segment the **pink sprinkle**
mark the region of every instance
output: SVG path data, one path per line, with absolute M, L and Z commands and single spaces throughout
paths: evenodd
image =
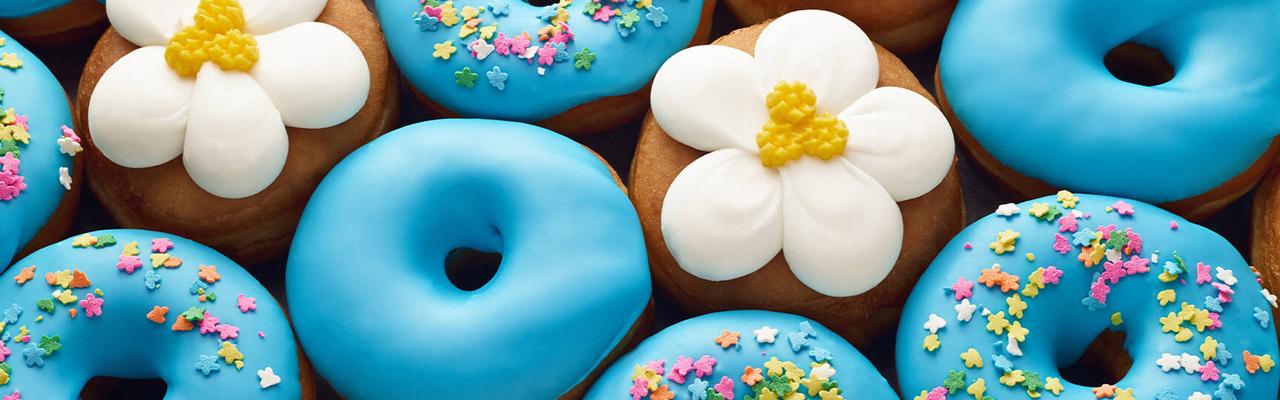
M 1078 224 L 1077 220 L 1073 214 L 1069 213 L 1064 216 L 1058 219 L 1059 228 L 1059 232 L 1076 232 L 1078 228 Z
M 3 396 L 0 400 L 21 400 L 21 393 L 18 391 L 14 391 L 11 395 L 7 395 Z
M 158 238 L 152 240 L 151 251 L 157 253 L 166 253 L 175 246 L 169 239 L 165 238 Z
M 499 32 L 494 40 L 493 44 L 497 53 L 501 55 L 511 55 L 511 43 L 510 39 L 506 37 L 503 33 Z
M 1053 250 L 1061 254 L 1068 254 L 1072 248 L 1067 238 L 1059 234 L 1055 234 L 1054 239 Z
M 521 34 L 522 35 L 517 35 L 509 39 L 510 47 L 510 52 L 519 56 L 524 54 L 527 50 L 530 44 L 530 40 L 528 36 Z
M 552 47 L 552 44 L 549 42 L 543 45 L 537 52 L 538 58 L 538 64 L 543 65 L 550 65 L 554 63 L 554 58 L 557 51 L 555 47 Z
M 1130 260 L 1126 261 L 1124 265 L 1126 272 L 1130 275 L 1149 272 L 1149 260 L 1138 256 L 1131 256 Z
M 1119 200 L 1113 204 L 1112 207 L 1119 215 L 1133 215 L 1135 211 L 1133 206 L 1121 200 Z
M 1175 221 L 1170 221 L 1170 230 L 1177 230 L 1179 226 L 1177 222 Z
M 961 276 L 950 288 L 955 292 L 955 298 L 957 301 L 972 297 L 972 290 L 974 283 Z
M 1208 329 L 1212 330 L 1216 330 L 1222 327 L 1222 322 L 1221 322 L 1219 313 L 1213 312 L 1208 313 L 1211 323 L 1208 328 Z
M 15 125 L 21 126 L 25 130 L 30 130 L 28 123 L 29 119 L 27 115 L 15 115 Z
M 946 400 L 947 389 L 943 387 L 936 387 L 927 394 L 926 400 Z
M 73 129 L 65 125 L 61 125 L 61 130 L 64 137 L 69 138 L 73 141 L 77 143 L 81 143 L 81 138 L 77 135 Z
M 734 380 L 727 376 L 723 376 L 720 382 L 713 387 L 725 400 L 733 400 L 735 395 L 733 390 L 734 388 Z
M 652 360 L 646 365 L 655 372 L 656 375 L 662 375 L 665 370 L 664 365 L 665 367 L 665 360 Z
M 85 316 L 90 318 L 102 315 L 102 308 L 104 301 L 100 298 L 96 297 L 91 293 L 86 295 L 84 299 L 79 302 L 79 304 L 85 311 Z
M 614 10 L 610 6 L 606 5 L 600 9 L 593 15 L 592 19 L 596 21 L 604 22 L 608 22 L 614 14 Z
M 1 341 L 0 344 L 0 362 L 3 362 L 11 353 L 10 349 L 5 346 Z
M 219 318 L 212 316 L 207 310 L 205 312 L 199 326 L 201 334 L 206 334 L 213 333 L 217 332 L 217 326 L 219 322 Z
M 247 297 L 243 294 L 239 294 L 237 300 L 237 305 L 239 309 L 242 313 L 246 313 L 249 311 L 256 310 L 256 298 L 251 297 Z
M 1101 238 L 1102 237 L 1104 241 L 1110 238 L 1112 232 L 1116 229 L 1115 225 L 1111 225 L 1101 226 L 1098 228 L 1098 232 L 1102 234 Z
M 1123 267 L 1123 263 L 1118 261 L 1114 262 L 1109 261 L 1104 263 L 1104 270 L 1101 275 L 1101 280 L 1104 280 L 1112 284 L 1116 284 L 1122 278 L 1127 275 L 1127 274 Z
M 971 250 L 973 249 L 973 245 L 970 243 L 966 242 L 963 246 L 963 249 L 966 250 Z
M 265 335 L 264 331 L 260 331 L 262 330 L 258 331 L 258 336 L 265 339 Z
M 0 171 L 5 172 L 12 172 L 16 175 L 18 172 L 21 161 L 17 158 L 11 153 L 6 153 L 2 156 L 0 156 Z
M 632 387 L 629 392 L 633 400 L 639 400 L 649 394 L 647 389 L 648 381 L 644 379 L 637 379 Z
M 423 12 L 431 17 L 440 18 L 442 14 L 442 8 L 437 7 L 425 6 Z
M 666 378 L 678 384 L 684 384 L 687 375 L 693 367 L 693 359 L 682 356 L 677 356 L 676 362 L 671 369 L 670 373 L 668 373 Z
M 567 44 L 569 42 L 574 40 L 574 36 L 569 26 L 562 22 L 559 26 L 559 31 L 548 41 L 555 43 L 562 43 Z
M 236 339 L 238 336 L 239 328 L 233 325 L 225 324 L 216 325 L 216 329 L 219 335 L 219 339 L 222 340 Z
M 1090 296 L 1102 304 L 1106 304 L 1107 296 L 1112 288 L 1108 287 L 1102 278 L 1092 284 L 1090 288 Z
M 23 177 L 14 172 L 0 172 L 0 200 L 7 201 L 18 197 L 21 193 L 28 188 Z
M 1203 382 L 1212 381 L 1218 381 L 1220 377 L 1220 372 L 1213 361 L 1208 361 L 1200 368 L 1201 378 Z
M 27 336 L 23 336 L 20 341 L 20 342 L 25 344 L 30 342 L 31 338 L 29 335 Z
M 692 366 L 694 370 L 696 377 L 700 378 L 711 375 L 714 367 L 716 363 L 716 359 L 707 355 L 702 355 L 698 361 L 694 362 Z
M 142 262 L 140 258 L 136 256 L 120 256 L 116 267 L 120 270 L 130 274 L 134 273 L 136 269 L 142 267 Z
M 1218 299 L 1220 303 L 1225 304 L 1232 302 L 1232 295 L 1236 292 L 1229 286 L 1219 282 L 1212 282 L 1211 285 L 1215 288 L 1219 290 L 1219 294 Z
M 1143 243 L 1141 237 L 1138 233 L 1134 232 L 1130 228 L 1126 228 L 1126 235 L 1128 242 L 1125 247 L 1129 252 L 1134 253 L 1141 253 Z
M 1043 276 L 1043 282 L 1047 284 L 1059 284 L 1059 279 L 1063 274 L 1062 270 L 1058 269 L 1054 266 L 1050 266 L 1045 269 Z
M 1212 282 L 1212 276 L 1210 270 L 1210 266 L 1205 264 L 1202 262 L 1198 262 L 1196 266 L 1197 272 L 1197 276 L 1196 283 L 1200 285 Z

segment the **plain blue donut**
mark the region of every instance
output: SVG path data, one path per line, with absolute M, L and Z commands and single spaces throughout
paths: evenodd
M 986 151 L 1003 164 L 1020 173 L 1068 190 L 1116 195 L 1156 203 L 1179 200 L 1207 192 L 1246 170 L 1260 158 L 1280 128 L 1280 4 L 1273 0 L 1046 0 L 960 1 L 943 42 L 939 65 L 941 87 L 955 115 Z M 1107 51 L 1128 41 L 1160 49 L 1177 73 L 1171 81 L 1150 88 L 1114 78 L 1102 62 Z
M 403 127 L 359 149 L 335 167 L 318 188 L 303 215 L 287 265 L 287 293 L 299 338 L 318 370 L 346 398 L 512 398 L 549 399 L 561 395 L 583 380 L 629 331 L 648 303 L 651 288 L 645 248 L 637 215 L 607 166 L 582 146 L 545 129 L 519 123 L 482 120 L 438 120 Z M 443 263 L 449 251 L 462 247 L 502 253 L 503 261 L 492 281 L 474 292 L 461 291 L 448 281 Z

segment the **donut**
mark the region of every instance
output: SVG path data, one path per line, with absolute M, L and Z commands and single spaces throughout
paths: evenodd
M 295 399 L 312 397 L 311 378 L 305 371 L 288 319 L 273 298 L 248 272 L 218 252 L 192 241 L 164 233 L 136 230 L 104 230 L 79 235 L 48 246 L 19 261 L 0 277 L 0 303 L 4 304 L 0 322 L 0 393 L 11 399 L 77 399 L 91 378 L 160 379 L 167 383 L 167 398 L 227 398 Z
M 1247 264 L 1231 244 L 1212 231 L 1152 205 L 1134 200 L 1063 192 L 1018 204 L 1005 204 L 965 229 L 946 247 L 922 277 L 907 302 L 897 336 L 897 370 L 903 394 L 917 399 L 954 398 L 1005 398 L 1224 399 L 1277 399 L 1280 369 L 1273 366 L 1279 354 L 1273 317 L 1274 297 L 1270 301 Z M 1067 374 L 1073 364 L 1085 370 Z
M 325 178 L 306 208 L 287 261 L 286 287 L 299 340 L 319 371 L 344 398 L 445 398 L 580 398 L 592 376 L 647 329 L 651 286 L 639 221 L 611 169 L 583 146 L 547 130 L 522 123 L 485 120 L 436 120 L 400 128 L 354 152 Z M 451 254 L 468 249 L 502 256 L 495 273 L 465 287 L 454 282 L 451 267 L 462 278 L 481 264 L 450 265 Z M 377 360 L 367 367 L 350 368 L 355 359 Z M 335 313 L 337 306 L 361 312 Z M 494 379 L 507 371 L 512 379 Z
M 44 46 L 59 46 L 100 34 L 105 26 L 104 0 L 6 0 L 0 7 L 0 29 L 29 44 Z
M 74 178 L 79 175 L 73 158 L 82 151 L 81 140 L 74 130 L 67 97 L 59 82 L 40 60 L 5 32 L 0 31 L 0 266 L 6 266 L 18 254 L 32 251 L 41 246 L 59 240 L 70 226 L 79 194 L 79 185 Z
M 87 129 L 90 186 L 110 216 L 123 227 L 154 229 L 190 237 L 248 265 L 283 255 L 307 199 L 327 171 L 347 154 L 390 128 L 397 114 L 397 83 L 374 17 L 360 0 L 190 0 L 159 3 L 146 0 L 112 0 L 106 8 L 113 26 L 93 50 L 80 84 L 77 117 Z M 221 30 L 228 47 L 242 52 L 205 61 L 201 46 L 216 45 L 189 38 Z M 230 21 L 228 26 L 192 24 L 196 15 L 203 21 Z
M 1265 291 L 1264 295 L 1269 299 L 1275 299 L 1280 292 L 1280 219 L 1276 210 L 1280 210 L 1280 171 L 1272 170 L 1259 186 L 1253 198 L 1253 209 L 1249 240 L 1251 252 L 1251 259 L 1256 267 L 1258 273 L 1263 277 L 1262 282 Z
M 644 228 L 656 286 L 679 307 L 694 314 L 733 309 L 762 309 L 804 315 L 830 327 L 861 348 L 872 348 L 872 341 L 888 341 L 908 292 L 927 264 L 964 222 L 959 180 L 954 167 L 954 146 L 947 122 L 914 77 L 896 57 L 872 43 L 855 24 L 834 13 L 813 10 L 790 13 L 768 24 L 736 31 L 708 45 L 683 50 L 665 63 L 654 80 L 651 115 L 644 121 L 631 172 L 632 196 Z M 813 143 L 814 152 L 799 151 L 803 133 L 822 124 L 830 124 L 830 143 Z M 793 124 L 771 117 L 777 115 L 810 110 Z
M 391 53 L 419 101 L 430 111 L 448 117 L 488 118 L 534 123 L 564 134 L 571 135 L 605 131 L 639 120 L 645 111 L 648 84 L 663 61 L 682 48 L 707 40 L 715 0 L 641 0 L 637 1 L 571 0 L 532 2 L 516 0 L 380 0 L 374 2 Z
M 796 315 L 754 310 L 738 310 L 708 314 L 680 322 L 647 339 L 608 368 L 586 396 L 586 400 L 622 399 L 626 398 L 655 400 L 688 399 L 718 400 L 739 399 L 898 399 L 888 383 L 865 357 L 836 333 L 817 323 Z
M 956 0 L 890 1 L 797 0 L 724 0 L 727 9 L 740 21 L 748 25 L 757 24 L 793 11 L 808 9 L 820 9 L 835 12 L 845 16 L 856 23 L 877 43 L 896 53 L 912 53 L 937 43 L 945 31 L 951 14 L 956 5 Z
M 1270 111 L 1280 108 L 1280 72 L 1273 68 L 1275 55 L 1280 53 L 1280 41 L 1260 39 L 1280 35 L 1280 12 L 1270 0 L 1235 0 L 1193 3 L 1146 0 L 1116 4 L 1111 2 L 1058 0 L 1047 2 L 971 2 L 959 4 L 942 45 L 937 76 L 938 95 L 960 140 L 984 169 L 1026 199 L 1055 193 L 1056 188 L 1121 196 L 1153 203 L 1195 221 L 1213 214 L 1254 187 L 1280 150 L 1273 142 L 1280 129 L 1280 115 Z M 1212 148 L 1214 157 L 1203 157 L 1202 151 Z M 1101 149 L 1109 157 L 1097 158 Z

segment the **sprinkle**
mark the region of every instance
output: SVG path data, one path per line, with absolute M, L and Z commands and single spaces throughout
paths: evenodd
M 1200 375 L 1200 379 L 1204 382 L 1213 381 L 1218 381 L 1220 378 L 1220 373 L 1219 369 L 1215 366 L 1213 361 L 1209 361 L 1199 368 Z
M 707 355 L 703 355 L 692 365 L 695 376 L 699 378 L 711 375 L 714 367 L 717 361 L 715 358 Z
M 468 67 L 464 67 L 464 68 L 454 73 L 455 81 L 455 85 L 469 88 L 473 88 L 478 75 Z
M 734 381 L 728 377 L 724 375 L 719 383 L 714 386 L 714 389 L 726 400 L 734 400 Z
M 256 310 L 257 307 L 256 302 L 256 298 L 252 297 L 248 297 L 243 294 L 238 294 L 237 301 L 237 306 L 242 313 L 246 313 L 250 311 Z
M 596 58 L 596 54 L 588 48 L 584 48 L 573 54 L 575 69 L 590 71 Z
M 1111 315 L 1110 320 L 1112 325 L 1114 326 L 1118 326 L 1123 324 L 1123 320 L 1121 312 L 1116 312 Z
M 1267 289 L 1263 288 L 1260 292 L 1266 301 L 1274 308 L 1280 308 L 1280 305 L 1277 304 L 1277 296 L 1273 294 Z
M 946 326 L 946 321 L 942 318 L 936 314 L 930 314 L 927 321 L 923 326 L 923 328 L 931 333 L 936 334 L 938 330 L 939 330 Z
M 147 319 L 157 324 L 164 324 L 166 320 L 166 315 L 169 310 L 168 306 L 153 306 L 152 310 L 146 314 Z
M 490 71 L 486 72 L 487 79 L 490 85 L 500 91 L 505 90 L 505 84 L 508 79 L 509 74 L 502 71 L 499 66 L 494 66 Z
M 127 274 L 133 274 L 137 269 L 142 267 L 142 262 L 140 258 L 136 256 L 120 256 L 117 264 L 116 265 L 117 269 L 126 273 Z
M 960 355 L 960 356 L 964 363 L 967 368 L 977 368 L 979 369 L 983 367 L 983 360 L 979 351 L 971 347 L 969 349 Z
M 747 385 L 750 386 L 754 385 L 764 379 L 761 374 L 762 370 L 758 368 L 754 368 L 750 366 L 745 366 L 743 375 L 741 377 L 741 381 Z
M 281 383 L 282 379 L 274 372 L 272 367 L 268 367 L 257 371 L 257 374 L 260 380 L 259 384 L 262 389 L 265 389 Z
M 791 332 L 787 334 L 787 335 L 790 346 L 793 352 L 798 352 L 804 348 L 809 346 L 808 335 L 803 332 Z
M 774 343 L 776 339 L 776 336 L 779 331 L 778 329 L 769 327 L 767 325 L 753 331 L 755 335 L 756 341 L 759 343 Z
M 216 266 L 210 265 L 199 265 L 199 270 L 198 277 L 206 282 L 210 283 L 214 283 L 221 279 L 221 275 L 217 271 Z
M 1212 282 L 1212 278 L 1210 270 L 1210 266 L 1201 262 L 1202 263 L 1197 263 L 1196 270 L 1197 268 L 1197 274 L 1196 283 L 1199 285 Z
M 983 399 L 986 389 L 985 381 L 983 378 L 979 378 L 967 388 L 966 392 L 971 395 L 976 399 Z
M 1031 253 L 1029 252 L 1025 254 L 1025 257 L 1027 260 L 1032 262 L 1035 261 L 1035 257 L 1034 253 Z
M 996 215 L 1004 217 L 1012 217 L 1018 215 L 1021 211 L 1017 204 L 1011 203 L 1006 203 L 998 206 L 995 212 Z
M 997 379 L 1000 383 L 1010 387 L 1013 387 L 1026 380 L 1022 370 L 1015 370 L 1003 374 Z
M 218 365 L 216 356 L 200 355 L 200 360 L 194 365 L 197 370 L 204 375 L 208 376 L 220 370 L 220 366 Z
M 224 362 L 229 365 L 235 365 L 237 369 L 243 368 L 243 363 L 244 355 L 238 349 L 236 345 L 230 342 L 221 342 L 220 349 L 216 354 L 223 359 Z
M 1117 200 L 1111 207 L 1113 209 L 1120 215 L 1125 216 L 1133 215 L 1135 211 L 1133 206 L 1121 200 Z
M 92 294 L 87 294 L 84 299 L 79 302 L 80 307 L 84 308 L 86 317 L 91 318 L 102 315 L 102 308 L 104 300 L 97 298 Z
M 1044 386 L 1046 390 L 1052 393 L 1056 396 L 1060 394 L 1065 388 L 1061 383 L 1059 379 L 1054 377 L 1050 377 L 1045 379 L 1045 384 Z
M 997 239 L 989 244 L 989 247 L 998 255 L 1014 251 L 1017 239 L 1020 237 L 1020 234 L 1011 230 L 1006 230 L 997 234 Z
M 33 265 L 22 269 L 19 274 L 15 277 L 15 281 L 20 285 L 25 285 L 25 283 L 33 279 L 35 275 L 36 268 L 37 267 Z
M 740 334 L 736 332 L 731 332 L 727 330 L 723 330 L 721 334 L 714 341 L 723 348 L 728 348 L 737 345 L 739 341 Z
M 432 54 L 432 57 L 448 61 L 457 50 L 457 49 L 454 45 L 452 40 L 447 40 L 433 45 L 434 50 Z
M 1103 384 L 1102 386 L 1095 388 L 1091 389 L 1096 398 L 1101 398 L 1114 397 L 1116 388 L 1115 386 L 1108 384 Z
M 931 352 L 936 350 L 940 347 L 941 343 L 937 334 L 930 334 L 925 337 L 923 343 L 923 348 L 926 350 Z
M 671 369 L 666 378 L 678 384 L 685 384 L 685 378 L 689 372 L 689 371 L 693 369 L 693 359 L 682 356 L 677 356 L 676 362 Z
M 166 253 L 174 247 L 174 243 L 170 240 L 165 238 L 152 239 L 151 251 L 157 253 Z
M 1177 230 L 1179 226 L 1177 222 L 1175 221 L 1170 221 L 1169 228 L 1171 230 Z
M 145 287 L 149 290 L 157 290 L 160 286 L 161 278 L 158 273 L 153 270 L 147 270 L 144 275 L 145 279 Z
M 1016 293 L 1006 298 L 1006 302 L 1008 306 L 1009 315 L 1015 318 L 1021 319 L 1023 317 L 1023 313 L 1028 307 L 1027 303 L 1023 301 L 1019 295 Z
M 1018 283 L 1019 277 L 1000 270 L 1000 264 L 993 264 L 991 268 L 983 269 L 977 282 L 988 287 L 992 287 L 999 284 L 1001 292 L 1007 292 L 1019 289 Z
M 971 304 L 967 298 L 954 306 L 957 313 L 957 320 L 963 322 L 967 322 L 971 320 L 973 315 L 977 308 L 977 305 Z
M 1265 329 L 1269 326 L 1271 315 L 1268 311 L 1262 308 L 1258 307 L 1253 307 L 1253 317 L 1257 320 L 1260 327 Z
M 651 22 L 656 28 L 661 28 L 662 25 L 669 20 L 669 17 L 665 14 L 665 10 L 661 7 L 653 6 L 649 7 L 649 11 L 646 15 L 645 18 Z
M 1157 293 L 1157 300 L 1161 306 L 1165 306 L 1176 301 L 1176 291 L 1172 289 L 1167 289 Z

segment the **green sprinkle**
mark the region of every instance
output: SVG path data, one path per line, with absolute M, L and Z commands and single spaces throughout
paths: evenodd
M 574 54 L 574 64 L 575 68 L 589 71 L 592 67 L 592 65 L 597 55 L 588 48 L 584 48 Z
M 469 67 L 464 67 L 463 69 L 454 73 L 455 83 L 459 86 L 469 88 L 473 88 L 478 77 L 478 74 L 474 73 Z
M 192 306 L 181 314 L 181 317 L 191 322 L 198 322 L 202 320 L 205 312 L 204 307 Z
M 48 298 L 44 298 L 36 301 L 36 307 L 40 310 L 52 314 L 55 310 L 55 304 L 53 300 Z

